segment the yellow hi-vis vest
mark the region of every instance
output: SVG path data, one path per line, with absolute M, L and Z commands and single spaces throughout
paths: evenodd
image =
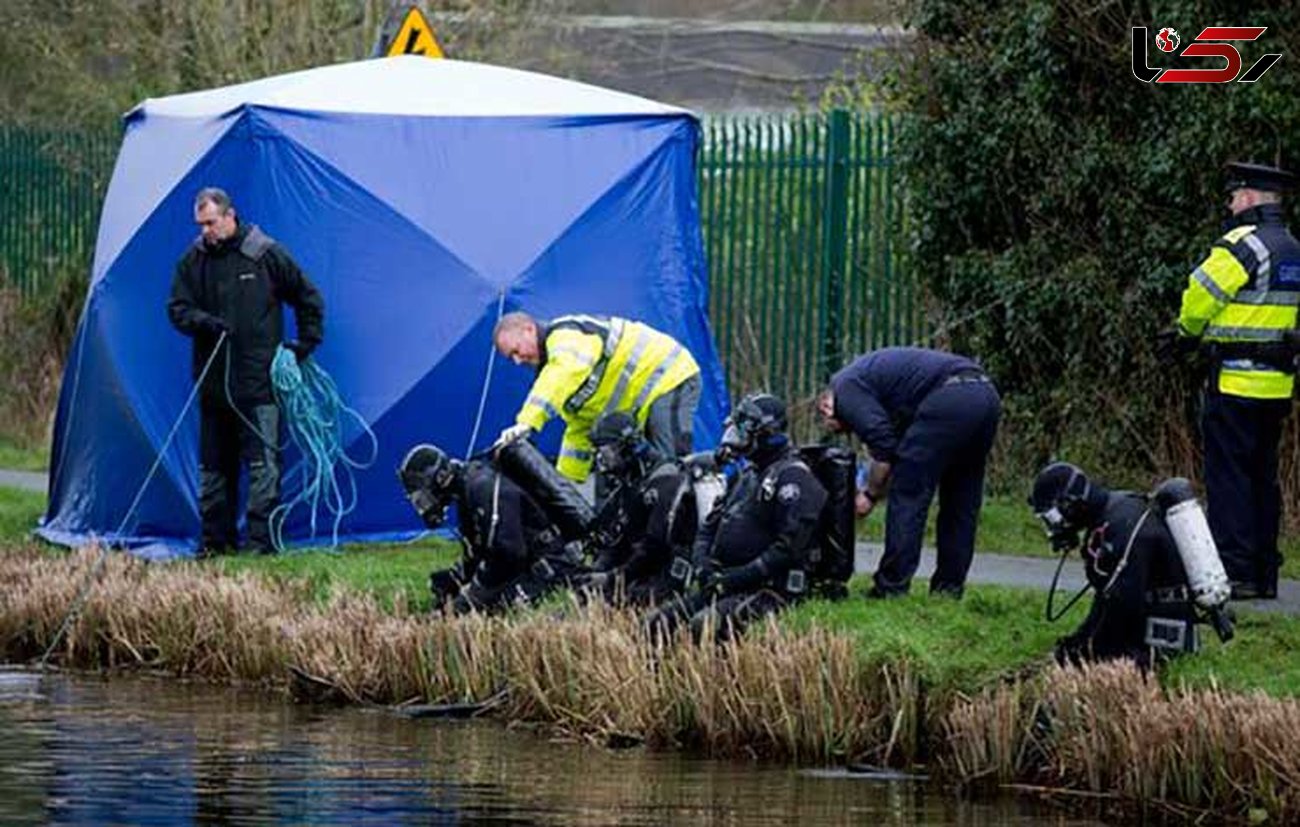
M 1191 274 L 1182 296 L 1179 324 L 1184 335 L 1199 336 L 1205 341 L 1240 346 L 1281 344 L 1285 332 L 1296 326 L 1300 286 L 1285 283 L 1295 278 L 1294 273 L 1277 274 L 1278 269 L 1295 270 L 1294 250 L 1295 242 L 1282 226 L 1269 223 L 1261 225 L 1246 224 L 1233 228 L 1218 240 L 1207 257 Z M 1294 375 L 1251 358 L 1225 358 L 1219 363 L 1217 391 L 1234 396 L 1261 399 L 1290 399 L 1294 388 Z
M 557 468 L 567 478 L 581 482 L 589 475 L 594 453 L 589 433 L 596 420 L 604 413 L 619 411 L 631 413 L 642 427 L 653 402 L 700 372 L 691 354 L 673 338 L 641 323 L 619 318 L 576 315 L 557 318 L 544 330 L 543 365 L 515 422 L 540 430 L 552 418 L 558 416 L 566 421 Z

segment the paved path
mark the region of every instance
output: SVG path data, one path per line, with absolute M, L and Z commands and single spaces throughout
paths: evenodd
M 43 472 L 36 472 L 16 471 L 0 469 L 0 487 L 7 487 L 46 493 L 48 489 L 48 476 Z
M 976 553 L 967 582 L 998 584 L 1046 589 L 1050 587 L 1058 558 L 1023 557 L 989 553 Z M 1300 581 L 1282 580 L 1279 584 L 1279 595 L 1277 600 L 1243 601 L 1232 604 L 1244 608 L 1300 615 Z M 1082 559 L 1073 554 L 1065 563 L 1058 588 L 1065 591 L 1067 599 L 1085 583 Z M 880 543 L 860 543 L 857 548 L 855 571 L 860 574 L 869 574 L 875 570 L 883 550 Z M 926 579 L 934 572 L 935 550 L 927 548 L 923 550 L 921 563 L 917 576 Z M 923 583 L 915 583 L 912 589 L 923 588 Z
M 968 580 L 972 583 L 989 583 L 1045 589 L 1050 587 L 1057 562 L 1056 558 L 1023 557 L 989 553 L 976 553 Z M 1300 581 L 1284 580 L 1279 584 L 1279 599 L 1267 601 L 1246 601 L 1235 605 L 1254 609 L 1300 615 Z M 43 493 L 47 491 L 47 475 L 43 473 L 5 470 L 0 469 L 0 487 L 13 487 Z M 1070 595 L 1082 587 L 1085 581 L 1082 562 L 1077 556 L 1072 556 L 1064 566 L 1058 588 Z M 854 568 L 858 574 L 869 574 L 875 570 L 883 549 L 879 543 L 859 543 Z M 924 549 L 918 577 L 928 578 L 934 570 L 934 549 Z

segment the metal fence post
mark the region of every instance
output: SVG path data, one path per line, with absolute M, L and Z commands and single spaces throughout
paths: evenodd
M 843 359 L 842 344 L 844 337 L 843 327 L 848 228 L 848 184 L 850 169 L 849 164 L 851 148 L 849 112 L 838 108 L 830 112 L 825 177 L 825 215 L 822 257 L 823 266 L 824 302 L 821 360 L 821 379 L 825 380 L 841 366 Z

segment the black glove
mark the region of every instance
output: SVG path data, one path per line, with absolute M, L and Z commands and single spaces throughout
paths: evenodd
M 289 340 L 284 343 L 284 347 L 294 353 L 297 362 L 301 363 L 307 359 L 314 349 L 314 346 L 302 342 L 298 340 Z
M 763 579 L 762 567 L 751 564 L 711 571 L 704 583 L 704 590 L 716 596 L 720 596 L 742 592 L 749 590 Z
M 702 591 L 708 591 L 711 581 L 720 573 L 721 568 L 715 559 L 708 558 L 697 558 L 691 565 L 684 584 L 694 583 Z
M 431 572 L 429 580 L 429 584 L 435 606 L 439 606 L 448 599 L 453 598 L 458 594 L 462 584 L 455 569 L 449 569 Z
M 202 316 L 197 325 L 198 329 L 202 332 L 215 338 L 220 336 L 221 334 L 230 332 L 230 326 L 220 317 L 211 314 Z
M 1158 360 L 1163 363 L 1180 361 L 1186 356 L 1196 351 L 1200 344 L 1199 338 L 1186 335 L 1177 329 L 1168 329 L 1157 334 L 1155 352 Z

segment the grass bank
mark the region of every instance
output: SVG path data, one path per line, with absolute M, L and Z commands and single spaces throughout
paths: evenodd
M 9 546 L 20 545 L 25 542 L 30 532 L 44 512 L 46 500 L 45 494 L 0 486 L 0 546 Z
M 0 469 L 27 471 L 43 471 L 48 469 L 49 445 L 27 445 L 11 439 L 0 437 Z

